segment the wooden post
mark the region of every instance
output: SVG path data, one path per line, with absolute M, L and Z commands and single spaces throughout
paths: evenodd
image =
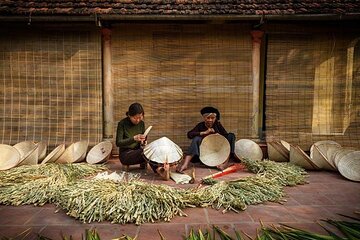
M 252 32 L 251 30 L 252 42 L 252 67 L 253 89 L 253 96 L 252 119 L 252 125 L 251 130 L 252 138 L 257 139 L 259 139 L 259 134 L 261 126 L 259 124 L 259 117 L 260 95 L 259 93 L 260 89 L 260 73 L 261 65 L 260 67 L 261 61 L 260 63 L 261 49 L 261 43 L 264 32 L 262 31 L 257 30 L 253 30 Z
M 114 102 L 113 92 L 112 73 L 111 49 L 111 29 L 107 28 L 103 28 L 101 31 L 102 37 L 102 67 L 103 93 L 103 140 L 113 140 L 113 134 L 114 118 L 113 114 Z

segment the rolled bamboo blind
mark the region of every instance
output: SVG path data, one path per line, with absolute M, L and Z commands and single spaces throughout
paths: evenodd
M 101 48 L 99 34 L 91 31 L 18 30 L 0 33 L 0 133 L 1 143 L 12 144 L 25 140 L 44 141 L 49 145 L 49 150 L 61 143 L 69 143 L 80 140 L 88 140 L 92 145 L 102 140 L 101 62 Z
M 299 145 L 307 151 L 314 142 L 322 140 L 333 140 L 345 147 L 360 147 L 360 107 L 359 103 L 360 91 L 360 65 L 359 34 L 320 33 L 318 34 L 269 34 L 268 42 L 267 63 L 266 96 L 266 133 L 268 140 L 275 138 L 284 139 L 290 143 Z
M 149 141 L 166 136 L 186 150 L 189 142 L 185 134 L 203 119 L 200 114 L 201 107 L 210 105 L 218 108 L 221 113 L 221 122 L 228 131 L 235 133 L 238 139 L 250 137 L 252 96 L 251 65 L 251 43 L 250 28 L 237 25 L 184 25 L 180 24 L 168 25 L 121 25 L 113 29 L 112 42 L 112 56 L 115 103 L 115 120 L 114 131 L 116 131 L 117 122 L 124 118 L 129 105 L 133 102 L 140 102 L 145 108 L 145 124 L 154 126 L 149 135 Z

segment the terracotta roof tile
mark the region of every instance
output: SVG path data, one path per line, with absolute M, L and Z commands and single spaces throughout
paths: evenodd
M 16 16 L 17 15 L 49 15 L 69 15 L 82 16 L 98 14 L 138 15 L 218 15 L 222 14 L 239 15 L 283 15 L 306 14 L 337 14 L 360 13 L 360 0 L 319 0 L 315 1 L 309 0 L 92 0 L 84 1 L 48 0 L 35 0 L 31 1 L 21 0 L 0 0 L 0 15 Z

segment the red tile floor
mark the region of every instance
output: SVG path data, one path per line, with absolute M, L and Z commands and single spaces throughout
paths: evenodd
M 136 236 L 138 240 L 160 239 L 158 231 L 168 240 L 174 240 L 181 239 L 188 234 L 191 229 L 205 229 L 215 225 L 219 226 L 231 235 L 235 236 L 233 229 L 244 231 L 251 236 L 255 236 L 256 230 L 260 225 L 260 220 L 266 225 L 282 223 L 292 226 L 321 233 L 326 233 L 316 222 L 321 219 L 331 218 L 336 219 L 343 219 L 339 214 L 358 216 L 354 211 L 360 211 L 360 183 L 349 181 L 342 177 L 339 173 L 322 171 L 309 171 L 308 184 L 285 188 L 286 202 L 282 204 L 268 202 L 263 204 L 249 206 L 245 211 L 239 213 L 231 212 L 225 213 L 209 208 L 193 208 L 185 209 L 187 217 L 175 217 L 169 222 L 146 223 L 139 226 L 132 224 L 112 224 L 108 222 L 95 222 L 86 224 L 66 215 L 62 209 L 57 209 L 54 205 L 50 204 L 40 207 L 30 205 L 24 206 L 8 206 L 0 205 L 0 237 L 14 237 L 27 229 L 29 233 L 25 239 L 35 239 L 37 234 L 54 239 L 62 239 L 61 234 L 68 237 L 71 235 L 75 240 L 80 239 L 86 229 L 96 228 L 102 240 L 118 238 L 123 235 Z M 129 172 L 140 173 L 142 178 L 149 182 L 167 184 L 180 187 L 193 187 L 197 184 L 177 185 L 172 181 L 163 181 L 149 169 L 141 170 L 136 166 L 132 166 Z M 206 168 L 197 163 L 196 168 L 197 183 L 203 177 L 216 172 L 216 169 Z M 122 166 L 116 158 L 112 158 L 106 163 L 111 170 L 122 171 Z M 237 178 L 252 174 L 242 171 L 224 177 L 222 179 Z

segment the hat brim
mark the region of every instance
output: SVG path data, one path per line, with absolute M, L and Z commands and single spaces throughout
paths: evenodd
M 230 145 L 227 139 L 223 136 L 219 134 L 213 134 L 206 136 L 202 141 L 200 145 L 200 154 L 199 159 L 200 157 L 201 162 L 208 166 L 213 167 L 217 166 L 225 162 L 228 158 L 230 154 Z

